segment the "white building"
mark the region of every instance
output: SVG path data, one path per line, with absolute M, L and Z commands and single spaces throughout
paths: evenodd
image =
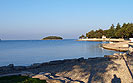
M 131 42 L 133 42 L 133 38 L 129 38 Z
M 103 34 L 102 39 L 106 39 L 106 35 L 105 37 Z

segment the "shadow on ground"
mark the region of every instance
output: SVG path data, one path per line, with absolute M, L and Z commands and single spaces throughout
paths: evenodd
M 112 66 L 109 70 L 105 69 L 109 66 L 107 65 L 114 65 L 114 64 L 118 66 L 119 66 L 121 65 L 117 64 L 110 60 L 106 58 L 102 58 L 96 57 L 98 58 L 81 59 L 64 60 L 56 61 L 52 61 L 48 63 L 44 63 L 40 65 L 41 66 L 35 69 L 29 69 L 29 71 L 36 72 L 36 73 L 43 72 L 48 73 L 52 73 L 54 78 L 59 77 L 55 75 L 58 74 L 66 79 L 73 81 L 78 81 L 80 83 L 86 83 L 99 82 L 104 83 L 104 79 L 103 77 L 104 73 L 108 71 L 113 69 L 114 70 L 116 71 L 118 69 L 114 66 Z M 63 83 L 65 83 L 65 81 L 61 79 L 58 79 Z M 48 77 L 51 79 L 54 79 L 52 78 Z
M 119 78 L 114 74 L 114 78 L 112 79 L 111 83 L 121 83 L 121 79 Z

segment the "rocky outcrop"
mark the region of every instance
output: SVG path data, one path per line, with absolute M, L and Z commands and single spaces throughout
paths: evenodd
M 133 56 L 133 42 L 130 42 L 129 45 L 129 54 Z
M 129 41 L 124 41 L 124 42 L 110 43 L 108 43 L 102 44 L 102 47 L 106 49 L 118 51 L 123 52 L 129 51 L 127 50 L 129 49 L 128 46 Z
M 4 66 L 0 67 L 0 75 L 12 73 L 17 73 L 28 69 L 27 68 L 26 66 L 15 66 L 12 64 L 7 65 L 9 66 Z
M 115 53 L 112 55 L 104 55 L 105 58 L 112 59 L 121 59 L 123 55 L 122 53 Z
M 104 55 L 105 58 L 114 59 L 118 59 L 118 56 L 110 55 Z

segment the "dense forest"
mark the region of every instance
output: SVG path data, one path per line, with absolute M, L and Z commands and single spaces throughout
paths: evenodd
M 100 29 L 98 30 L 93 31 L 95 30 L 91 30 L 91 31 L 86 33 L 86 37 L 85 35 L 82 35 L 78 38 L 101 38 L 103 35 L 107 37 L 108 38 L 129 38 L 133 37 L 133 23 L 124 23 L 122 26 L 118 23 L 115 27 L 112 23 L 112 25 L 109 29 L 105 30 Z

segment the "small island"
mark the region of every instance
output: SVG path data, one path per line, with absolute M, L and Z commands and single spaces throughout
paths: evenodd
M 43 40 L 62 40 L 64 38 L 57 36 L 49 36 L 42 39 Z

